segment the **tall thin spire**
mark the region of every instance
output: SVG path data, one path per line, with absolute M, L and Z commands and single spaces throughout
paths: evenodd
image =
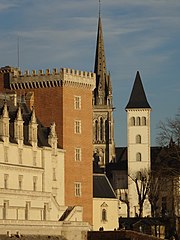
M 101 15 L 101 0 L 99 0 L 99 18 Z
M 104 43 L 102 27 L 101 14 L 100 16 L 101 12 L 100 7 L 99 5 L 99 11 L 98 28 L 97 37 L 96 52 L 95 61 L 94 72 L 98 75 L 100 75 L 106 73 L 106 63 L 104 47 Z M 100 0 L 99 0 L 99 4 L 100 2 Z

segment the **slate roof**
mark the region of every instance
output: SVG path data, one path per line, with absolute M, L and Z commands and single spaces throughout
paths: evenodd
M 130 98 L 128 103 L 126 107 L 126 109 L 137 108 L 146 108 L 151 109 L 151 108 L 147 100 L 146 96 L 141 79 L 139 71 L 138 71 L 136 75 L 135 81 L 133 86 Z
M 29 140 L 29 125 L 28 127 L 31 118 L 32 112 L 27 106 L 25 103 L 21 103 L 20 105 L 22 114 L 22 117 L 24 122 L 23 126 L 24 142 L 25 145 L 30 145 Z M 17 143 L 14 137 L 14 122 L 16 118 L 18 110 L 18 106 L 14 106 L 11 101 L 6 101 L 8 106 L 8 111 L 10 120 L 9 121 L 9 141 L 12 143 Z M 37 145 L 40 147 L 45 146 L 50 147 L 49 143 L 48 142 L 48 137 L 50 130 L 50 128 L 48 127 L 44 127 L 41 123 L 38 118 L 36 118 L 38 126 L 37 133 L 38 137 L 37 135 L 38 140 Z M 2 115 L 4 104 L 4 100 L 1 99 L 0 102 L 0 115 Z
M 107 198 L 116 199 L 116 196 L 112 187 L 109 181 L 105 175 L 103 174 L 93 174 L 93 198 Z

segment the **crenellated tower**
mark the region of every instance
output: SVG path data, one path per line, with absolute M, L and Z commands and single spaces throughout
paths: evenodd
M 96 51 L 95 60 L 94 73 L 96 73 L 96 86 L 93 93 L 93 135 L 94 157 L 94 161 L 97 161 L 100 167 L 104 167 L 108 163 L 114 161 L 115 157 L 114 133 L 113 105 L 112 92 L 112 85 L 110 75 L 107 71 L 106 66 L 106 60 L 104 47 L 104 43 L 101 17 L 99 12 L 98 27 L 97 36 Z

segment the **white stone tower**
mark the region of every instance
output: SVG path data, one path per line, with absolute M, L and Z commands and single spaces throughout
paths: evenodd
M 146 176 L 148 179 L 148 175 L 150 168 L 150 116 L 151 108 L 147 100 L 146 95 L 144 90 L 139 72 L 137 72 L 135 80 L 129 101 L 126 107 L 127 117 L 127 125 L 128 157 L 128 198 L 130 206 L 130 216 L 133 217 L 139 215 L 139 211 L 138 190 L 136 184 L 138 184 L 141 197 L 142 197 L 142 187 L 147 187 L 142 185 L 142 177 Z M 144 203 L 143 210 L 141 216 L 151 215 L 150 206 L 147 197 Z

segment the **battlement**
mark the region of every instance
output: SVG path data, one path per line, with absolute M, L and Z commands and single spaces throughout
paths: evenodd
M 62 68 L 59 70 L 56 68 L 54 68 L 51 73 L 50 69 L 43 70 L 43 69 L 37 71 L 32 69 L 31 73 L 29 70 L 25 70 L 24 73 L 19 69 L 7 66 L 7 67 L 0 68 L 0 73 L 9 73 L 10 75 L 10 83 L 11 89 L 15 90 L 16 89 L 37 88 L 51 87 L 55 87 L 65 85 L 63 86 L 71 85 L 79 87 L 81 84 L 81 87 L 87 87 L 93 89 L 95 88 L 95 81 L 96 75 L 95 73 L 77 70 L 72 69 L 68 68 Z

